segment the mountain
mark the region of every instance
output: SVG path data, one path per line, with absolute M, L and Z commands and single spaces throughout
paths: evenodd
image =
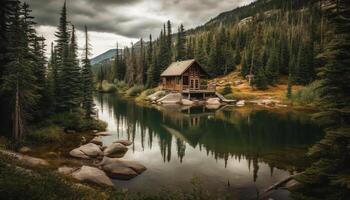
M 115 55 L 116 53 L 116 49 L 111 49 L 91 59 L 91 64 L 94 65 L 102 63 L 106 61 L 108 61 L 112 59 Z

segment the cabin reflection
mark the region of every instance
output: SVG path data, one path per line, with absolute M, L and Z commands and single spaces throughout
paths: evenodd
M 109 122 L 109 124 L 114 124 L 117 131 L 118 137 L 126 137 L 133 142 L 131 150 L 135 151 L 136 145 L 141 145 L 141 149 L 153 149 L 155 141 L 160 149 L 161 158 L 165 162 L 169 162 L 177 157 L 179 162 L 183 162 L 188 148 L 197 148 L 201 151 L 205 151 L 208 157 L 212 157 L 218 160 L 223 160 L 226 167 L 229 160 L 234 159 L 239 161 L 246 160 L 248 169 L 252 169 L 254 182 L 258 179 L 259 163 L 262 162 L 267 163 L 270 167 L 272 176 L 275 167 L 280 168 L 285 168 L 278 162 L 272 162 L 270 158 L 265 156 L 277 150 L 284 149 L 298 145 L 307 145 L 317 141 L 320 136 L 320 130 L 316 128 L 304 117 L 300 115 L 273 113 L 264 110 L 251 112 L 245 111 L 238 111 L 228 108 L 213 110 L 203 107 L 187 107 L 175 106 L 146 108 L 141 106 L 137 106 L 134 102 L 117 100 L 115 96 L 100 95 L 96 102 L 103 112 L 107 112 L 114 121 Z M 134 142 L 137 137 L 140 142 Z M 287 157 L 283 155 L 280 157 Z

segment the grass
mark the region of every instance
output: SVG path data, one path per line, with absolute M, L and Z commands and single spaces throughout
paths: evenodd
M 254 89 L 249 85 L 248 81 L 242 78 L 239 71 L 235 71 L 227 75 L 214 79 L 217 84 L 217 88 L 219 92 L 224 90 L 225 86 L 229 83 L 232 87 L 232 96 L 227 96 L 237 100 L 245 100 L 262 99 L 270 97 L 276 100 L 285 101 L 286 99 L 286 95 L 288 84 L 288 76 L 280 77 L 278 83 L 274 86 L 269 86 L 267 90 L 262 91 L 260 90 Z M 293 94 L 300 90 L 306 87 L 303 86 L 292 86 Z M 242 83 L 238 85 L 233 85 L 236 81 L 240 81 Z
M 126 92 L 126 96 L 131 97 L 135 97 L 140 95 L 145 88 L 143 87 L 145 86 L 139 85 L 134 85 L 133 87 L 129 88 Z
M 292 92 L 291 101 L 294 103 L 296 103 L 300 105 L 313 105 L 319 101 L 319 92 L 318 88 L 320 87 L 321 83 L 320 81 L 315 81 L 309 85 L 308 86 L 297 91 L 293 93 Z

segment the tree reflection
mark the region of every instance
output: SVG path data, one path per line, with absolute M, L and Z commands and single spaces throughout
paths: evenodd
M 113 123 L 119 138 L 125 133 L 127 138 L 133 142 L 132 150 L 135 151 L 136 139 L 142 150 L 159 147 L 163 162 L 169 162 L 175 158 L 171 151 L 176 151 L 178 160 L 182 163 L 185 157 L 186 147 L 197 148 L 201 151 L 205 151 L 209 157 L 224 161 L 226 167 L 231 157 L 238 160 L 245 159 L 248 161 L 247 166 L 249 169 L 253 166 L 253 180 L 256 181 L 258 177 L 259 166 L 259 162 L 266 162 L 270 167 L 272 176 L 274 167 L 278 166 L 282 162 L 272 162 L 268 155 L 272 155 L 277 151 L 290 148 L 305 146 L 312 144 L 322 136 L 321 130 L 317 127 L 313 125 L 305 115 L 297 114 L 291 112 L 281 113 L 270 112 L 265 110 L 245 111 L 244 112 L 233 109 L 228 110 L 224 109 L 214 111 L 201 107 L 190 108 L 184 109 L 179 106 L 167 107 L 145 107 L 136 105 L 134 102 L 120 99 L 113 95 L 99 95 L 95 100 L 98 107 L 102 113 L 107 111 L 112 120 L 107 123 Z M 154 142 L 157 142 L 155 147 Z

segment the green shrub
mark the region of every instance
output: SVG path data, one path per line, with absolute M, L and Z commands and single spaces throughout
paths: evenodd
M 230 100 L 234 100 L 235 98 L 233 94 L 231 93 L 229 94 L 224 95 L 225 98 Z
M 144 86 L 140 85 L 136 85 L 132 87 L 126 91 L 126 95 L 132 97 L 134 97 L 140 95 L 143 90 L 144 90 Z
M 102 84 L 102 88 L 100 84 L 98 84 L 98 89 L 100 92 L 111 93 L 116 91 L 117 89 L 115 85 L 108 82 L 109 81 L 103 80 Z
M 28 136 L 28 138 L 31 142 L 46 143 L 52 143 L 60 141 L 63 137 L 63 132 L 64 134 L 63 128 L 54 125 L 50 126 L 32 130 Z
M 306 87 L 292 94 L 291 99 L 291 100 L 300 104 L 305 105 L 316 103 L 319 99 L 319 90 L 318 88 L 320 87 L 321 81 L 314 81 Z
M 225 96 L 225 95 L 233 93 L 232 92 L 231 85 L 230 84 L 226 84 L 223 89 L 222 88 L 221 94 Z
M 105 129 L 107 125 L 105 122 L 94 120 L 96 119 L 86 119 L 85 117 L 85 113 L 80 110 L 78 110 L 74 112 L 69 112 L 61 113 L 54 115 L 51 119 L 52 123 L 58 125 L 67 129 L 78 131 L 97 130 L 101 131 L 105 130 Z
M 115 86 L 116 84 L 116 88 L 118 92 L 119 93 L 125 93 L 128 89 L 128 85 L 123 81 L 116 81 Z

